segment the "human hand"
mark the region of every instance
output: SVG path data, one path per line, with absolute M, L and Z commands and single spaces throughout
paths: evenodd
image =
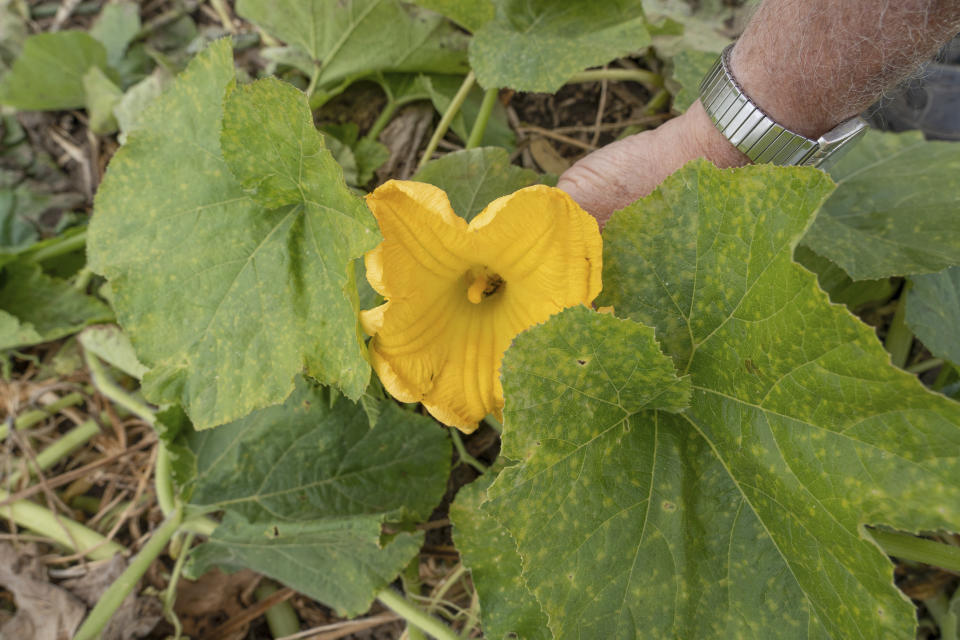
M 606 146 L 581 159 L 561 175 L 557 186 L 567 192 L 587 211 L 596 217 L 602 228 L 613 212 L 652 192 L 664 179 L 690 161 L 699 157 L 705 157 L 721 168 L 740 166 L 750 163 L 747 157 L 735 148 L 715 127 L 698 100 L 685 113 L 653 130 L 634 135 Z

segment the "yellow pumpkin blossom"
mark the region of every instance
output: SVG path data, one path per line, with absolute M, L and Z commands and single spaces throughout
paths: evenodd
M 597 222 L 561 190 L 545 186 L 528 187 L 493 201 L 469 223 L 455 214 L 444 191 L 429 184 L 390 180 L 367 196 L 367 203 L 379 223 L 384 240 L 365 256 L 367 277 L 373 288 L 386 298 L 385 304 L 361 313 L 362 326 L 372 338 L 369 347 L 372 364 L 388 392 L 403 402 L 421 402 L 438 421 L 470 433 L 489 412 L 501 419 L 504 400 L 498 373 L 503 355 L 516 335 L 565 308 L 592 302 L 601 289 L 601 242 Z

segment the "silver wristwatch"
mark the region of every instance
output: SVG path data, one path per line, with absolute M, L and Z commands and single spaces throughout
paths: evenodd
M 755 163 L 769 163 L 788 166 L 805 165 L 826 168 L 853 145 L 866 131 L 866 124 L 860 117 L 854 117 L 840 124 L 815 140 L 789 130 L 774 121 L 746 96 L 730 70 L 729 59 L 733 44 L 725 48 L 714 65 L 701 82 L 699 95 L 702 105 L 717 128 L 728 140 Z

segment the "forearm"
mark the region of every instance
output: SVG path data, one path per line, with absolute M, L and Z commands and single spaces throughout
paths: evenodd
M 816 138 L 843 121 L 863 111 L 887 89 L 914 72 L 960 29 L 960 0 L 764 0 L 733 50 L 731 60 L 732 71 L 748 96 L 777 122 L 803 135 Z

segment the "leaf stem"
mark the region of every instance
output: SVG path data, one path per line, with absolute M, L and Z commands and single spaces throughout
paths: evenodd
M 450 125 L 469 93 L 475 82 L 475 76 L 472 70 L 467 75 L 442 117 L 422 156 L 417 169 L 418 173 L 429 162 L 440 141 L 447 131 Z
M 125 552 L 125 548 L 117 543 L 109 540 L 97 532 L 65 517 L 59 517 L 48 509 L 24 498 L 0 509 L 0 515 L 13 521 L 22 526 L 37 532 L 76 552 L 82 552 L 92 560 L 108 559 L 119 553 Z M 9 493 L 0 488 L 0 503 L 9 498 Z
M 169 517 L 176 507 L 172 476 L 172 470 L 169 452 L 164 442 L 160 441 L 157 446 L 158 446 L 154 472 L 155 476 L 155 487 L 158 503 L 165 517 Z
M 466 144 L 466 149 L 471 149 L 480 145 L 484 135 L 490 117 L 499 95 L 499 89 L 491 88 L 486 91 L 477 117 Z
M 662 76 L 651 71 L 640 69 L 594 69 L 580 72 L 571 76 L 567 83 L 580 83 L 597 82 L 602 80 L 627 81 L 632 81 L 657 88 L 663 87 L 664 81 Z
M 960 547 L 937 542 L 901 532 L 872 528 L 868 530 L 870 535 L 888 555 L 907 560 L 926 564 L 955 572 L 960 572 Z
M 905 317 L 908 293 L 910 286 L 909 280 L 902 289 L 898 303 L 885 340 L 885 347 L 891 355 L 892 363 L 899 368 L 905 367 L 913 340 L 913 334 L 907 326 L 905 321 Z
M 210 2 L 218 16 L 224 28 L 231 34 L 236 34 L 237 30 L 233 23 L 229 10 L 225 1 L 223 0 L 210 0 Z
M 429 634 L 438 640 L 458 640 L 458 636 L 454 633 L 452 629 L 407 600 L 398 593 L 390 586 L 377 593 L 377 598 L 387 607 L 403 618 L 410 624 Z
M 944 364 L 944 361 L 940 358 L 930 358 L 921 362 L 920 362 L 907 367 L 907 371 L 914 374 L 920 374 Z
M 153 534 L 141 550 L 131 561 L 123 573 L 111 584 L 91 611 L 74 637 L 74 640 L 95 640 L 128 594 L 132 592 L 141 578 L 155 559 L 159 556 L 181 524 L 183 516 L 182 507 L 178 506 Z
M 468 464 L 473 467 L 482 474 L 487 472 L 487 467 L 467 452 L 459 433 L 456 428 L 450 428 L 449 431 L 451 439 L 457 451 L 460 461 Z
M 101 432 L 99 426 L 94 420 L 87 420 L 61 436 L 37 455 L 34 459 L 36 470 L 40 471 L 48 469 L 79 447 Z M 10 474 L 6 482 L 7 487 L 13 487 L 21 477 L 21 473 L 19 469 Z M 34 472 L 35 468 L 30 468 L 30 473 Z
M 60 238 L 56 241 L 31 251 L 25 252 L 25 256 L 36 262 L 40 262 L 61 256 L 84 248 L 86 241 L 86 230 Z
M 314 64 L 314 70 L 310 78 L 309 84 L 305 91 L 305 94 L 308 100 L 312 97 L 316 89 L 321 71 L 321 67 L 320 63 L 316 62 Z

